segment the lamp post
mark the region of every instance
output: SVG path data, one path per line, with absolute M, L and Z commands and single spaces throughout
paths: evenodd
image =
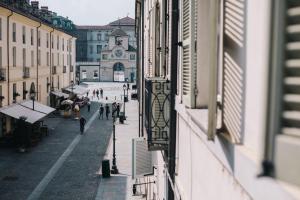
M 32 89 L 30 91 L 30 97 L 33 103 L 33 111 L 34 109 L 35 95 L 36 95 L 35 91 Z
M 123 103 L 124 101 L 123 109 L 124 115 L 124 119 L 126 115 L 125 114 L 125 96 L 126 84 L 123 85 L 124 96 Z
M 113 157 L 112 164 L 113 162 L 111 173 L 113 174 L 117 174 L 119 173 L 116 163 L 116 159 L 115 144 L 116 139 L 115 136 L 115 120 L 116 116 L 115 115 L 115 111 L 112 111 L 113 123 Z

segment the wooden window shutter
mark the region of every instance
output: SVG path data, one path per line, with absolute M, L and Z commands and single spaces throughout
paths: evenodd
M 197 13 L 196 0 L 182 0 L 182 14 L 181 12 L 182 19 L 182 60 L 181 67 L 182 95 L 183 103 L 190 108 L 195 108 L 196 82 L 196 67 L 197 63 L 196 48 L 197 26 Z
M 300 1 L 296 0 L 288 0 L 284 1 L 276 0 L 272 4 L 272 10 L 273 14 L 271 19 L 273 22 L 271 33 L 271 56 L 269 70 L 269 83 L 268 106 L 267 125 L 265 149 L 262 175 L 269 176 L 275 176 L 276 178 L 294 185 L 300 186 L 300 173 L 299 175 L 300 161 L 298 158 L 300 153 L 300 49 L 299 45 L 300 41 Z
M 240 143 L 243 130 L 243 113 L 244 107 L 245 75 L 245 28 L 246 0 L 224 0 L 224 21 L 223 28 L 224 26 L 223 39 L 223 66 L 222 85 L 223 89 L 222 100 L 222 131 L 228 133 L 233 143 Z
M 148 77 L 153 77 L 153 42 L 152 37 L 153 39 L 153 34 L 152 17 L 152 13 L 150 10 L 149 15 L 149 24 L 148 41 Z

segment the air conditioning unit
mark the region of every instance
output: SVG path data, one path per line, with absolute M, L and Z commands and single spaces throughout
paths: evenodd
M 170 107 L 170 82 L 163 78 L 156 77 L 154 78 L 147 78 L 145 81 L 146 90 L 145 91 L 145 127 L 147 132 L 148 148 L 150 151 L 161 150 L 167 150 L 169 141 Z

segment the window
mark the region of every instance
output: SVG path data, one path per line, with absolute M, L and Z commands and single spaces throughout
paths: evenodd
M 135 60 L 135 54 L 130 54 L 130 60 Z
M 49 33 L 46 33 L 46 48 L 50 47 L 49 46 Z
M 26 28 L 24 25 L 22 28 L 22 41 L 24 45 L 26 42 Z
M 41 44 L 41 33 L 42 32 L 38 31 L 38 45 L 40 48 Z
M 277 23 L 278 25 L 272 27 L 270 38 L 272 38 L 270 47 L 271 57 L 269 67 L 269 91 L 266 95 L 268 99 L 267 104 L 267 115 L 266 119 L 267 123 L 266 134 L 264 160 L 264 170 L 263 174 L 269 176 L 274 176 L 278 179 L 287 182 L 296 186 L 300 186 L 300 179 L 298 171 L 300 165 L 300 161 L 298 160 L 300 149 L 299 101 L 300 89 L 297 82 L 300 72 L 297 61 L 300 59 L 300 55 L 294 51 L 293 45 L 300 42 L 299 32 L 285 30 L 293 30 L 293 28 L 299 26 L 300 22 L 297 14 L 294 14 L 300 6 L 300 1 L 274 1 L 272 7 L 274 11 L 270 19 L 271 23 Z M 276 51 L 271 50 L 276 49 Z
M 23 67 L 26 67 L 26 50 L 24 47 L 22 52 L 24 53 L 22 53 L 23 59 Z
M 62 49 L 64 52 L 64 37 L 62 40 Z
M 93 35 L 94 34 L 90 33 L 90 40 L 93 41 Z
M 26 93 L 27 95 L 26 86 L 26 82 L 23 82 L 23 100 L 26 100 Z
M 59 36 L 57 36 L 57 49 L 59 49 Z
M 90 50 L 90 54 L 93 54 L 93 46 L 89 46 Z
M 16 47 L 13 47 L 12 51 L 13 59 L 13 67 L 16 67 Z
M 70 40 L 70 44 L 69 49 L 70 47 L 70 52 L 72 52 L 72 40 Z
M 51 47 L 53 50 L 54 46 L 54 38 L 52 34 L 51 36 Z
M 160 8 L 159 3 L 156 4 L 155 13 L 155 45 L 155 76 L 159 76 L 161 75 L 160 58 L 160 52 L 161 54 L 160 47 L 161 49 L 160 42 L 160 33 L 161 35 L 160 26 Z
M 3 66 L 2 55 L 2 47 L 0 45 L 0 70 Z
M 41 50 L 38 50 L 38 65 L 41 65 Z
M 32 28 L 30 32 L 31 33 L 30 37 L 30 41 L 31 45 L 34 45 L 34 31 Z
M 108 55 L 106 54 L 102 54 L 102 60 L 107 60 L 108 59 Z
M 31 54 L 31 67 L 34 67 L 34 51 L 32 49 Z
M 49 82 L 49 77 L 47 77 L 46 82 L 46 86 L 47 90 L 46 88 L 47 93 L 49 93 L 49 85 L 50 87 Z
M 50 64 L 54 65 L 54 54 L 53 52 L 51 57 L 52 63 Z
M 47 66 L 50 66 L 49 61 L 49 55 L 50 55 L 48 51 L 46 54 L 46 61 L 47 59 L 46 63 L 47 61 Z
M 13 29 L 12 34 L 12 41 L 15 42 L 16 42 L 16 23 L 13 23 L 12 26 L 12 31 Z
M 16 101 L 17 93 L 17 86 L 15 82 L 13 85 L 13 101 L 15 102 Z
M 0 18 L 0 40 L 2 40 L 2 18 Z
M 61 65 L 60 64 L 59 52 L 58 54 L 57 52 L 57 66 Z
M 93 78 L 96 79 L 99 77 L 98 74 L 98 70 L 94 70 L 93 73 Z
M 3 96 L 2 89 L 2 85 L 0 85 L 0 96 Z M 0 101 L 0 107 L 4 106 L 3 105 L 2 101 Z
M 58 75 L 57 82 L 57 87 L 59 91 L 60 88 L 60 84 L 59 77 Z
M 69 65 L 69 55 L 67 55 L 67 65 Z
M 101 41 L 102 37 L 101 39 L 101 33 L 98 33 L 97 36 L 97 40 L 100 41 Z
M 97 45 L 97 53 L 101 53 L 102 47 L 102 45 Z
M 65 64 L 64 53 L 62 56 L 62 65 L 65 66 Z

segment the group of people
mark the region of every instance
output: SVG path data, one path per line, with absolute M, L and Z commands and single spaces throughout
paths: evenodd
M 94 90 L 96 89 L 94 89 L 92 94 L 93 94 L 92 98 L 95 98 L 95 95 L 99 101 L 99 94 L 101 99 L 102 97 L 103 99 L 103 89 L 101 88 L 99 89 Z M 88 91 L 87 93 L 87 97 L 89 95 Z
M 105 110 L 106 118 L 107 119 L 109 119 L 110 109 L 109 105 L 107 103 L 104 108 L 102 104 L 101 103 L 99 110 L 99 119 L 103 119 L 104 110 Z M 113 103 L 112 106 L 112 116 L 116 116 L 119 117 L 120 109 L 120 104 L 118 103 Z M 116 114 L 118 115 L 115 115 Z

